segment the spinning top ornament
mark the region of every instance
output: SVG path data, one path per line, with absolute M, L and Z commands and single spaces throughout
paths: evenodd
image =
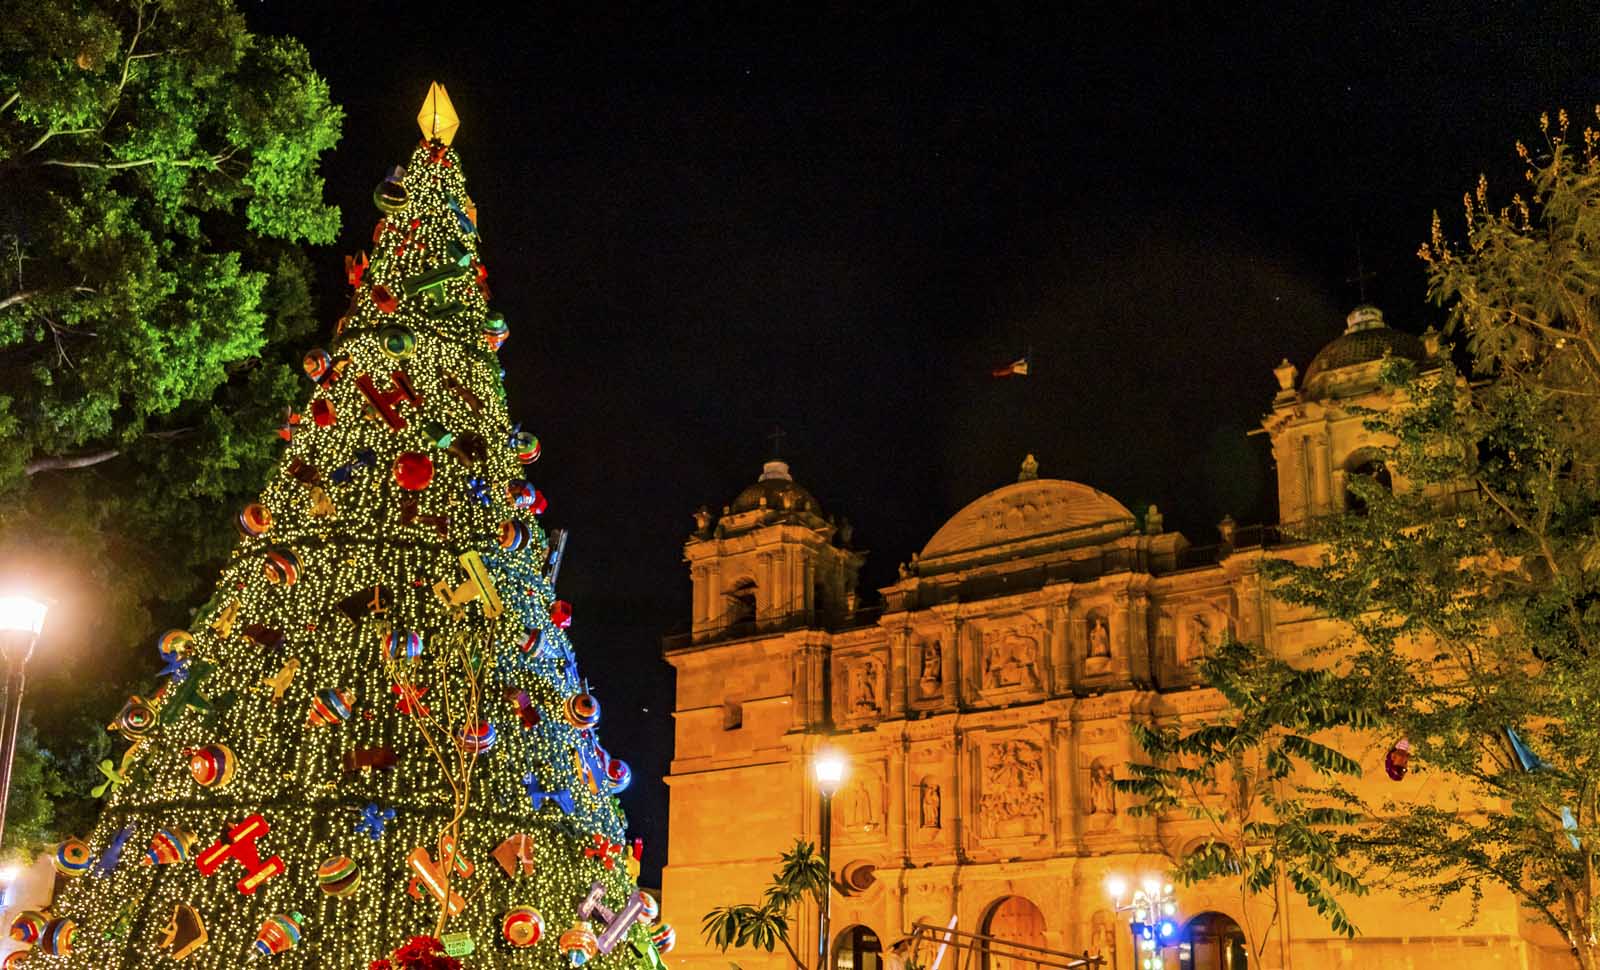
M 405 169 L 398 165 L 390 168 L 373 193 L 373 200 L 376 207 L 385 214 L 391 214 L 404 208 L 408 201 L 408 193 L 403 183 Z

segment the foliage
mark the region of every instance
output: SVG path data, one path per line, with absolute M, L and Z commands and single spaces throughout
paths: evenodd
M 759 904 L 737 904 L 712 910 L 703 919 L 702 931 L 706 941 L 725 953 L 728 948 L 750 946 L 771 952 L 781 942 L 798 968 L 805 970 L 806 964 L 794 949 L 789 934 L 795 908 L 808 899 L 820 906 L 825 905 L 830 888 L 828 870 L 811 843 L 798 839 L 792 848 L 782 855 L 779 867 Z
M 1235 882 L 1240 893 L 1243 924 L 1256 963 L 1260 961 L 1279 921 L 1280 888 L 1285 881 L 1338 932 L 1352 937 L 1356 932 L 1337 894 L 1363 894 L 1367 887 L 1346 865 L 1347 826 L 1356 820 L 1350 797 L 1337 787 L 1309 787 L 1296 780 L 1308 776 L 1334 783 L 1361 775 L 1360 765 L 1317 736 L 1330 730 L 1366 721 L 1359 697 L 1346 696 L 1350 685 L 1332 681 L 1324 671 L 1298 669 L 1242 643 L 1226 640 L 1201 661 L 1201 674 L 1233 707 L 1197 724 L 1176 726 L 1133 724 L 1133 735 L 1151 762 L 1129 764 L 1130 778 L 1114 782 L 1118 789 L 1142 798 L 1128 811 L 1135 816 L 1159 816 L 1180 812 L 1205 823 L 1205 841 L 1194 851 L 1173 861 L 1173 877 L 1186 884 L 1218 879 Z M 1251 900 L 1266 904 L 1265 923 L 1253 915 Z
M 100 804 L 89 792 L 103 777 L 95 767 L 101 760 L 112 758 L 111 737 L 105 730 L 106 718 L 95 713 L 115 708 L 116 684 L 88 684 L 76 703 L 45 708 L 34 699 L 26 700 L 16 749 L 6 814 L 5 846 L 29 856 L 72 834 L 88 832 L 98 817 Z
M 1531 193 L 1494 210 L 1483 180 L 1466 199 L 1466 241 L 1450 241 L 1436 216 L 1432 239 L 1422 250 L 1433 300 L 1445 307 L 1471 371 L 1459 372 L 1449 349 L 1423 366 L 1392 360 L 1383 368 L 1394 406 L 1366 416 L 1367 427 L 1387 443 L 1381 455 L 1396 485 L 1392 492 L 1370 479 L 1352 483 L 1364 509 L 1316 524 L 1304 535 L 1321 554 L 1315 561 L 1266 560 L 1280 598 L 1342 621 L 1350 635 L 1309 658 L 1317 669 L 1300 704 L 1333 714 L 1327 727 L 1375 728 L 1386 742 L 1410 741 L 1410 771 L 1440 777 L 1425 797 L 1410 782 L 1392 788 L 1393 797 L 1350 804 L 1360 815 L 1346 836 L 1387 884 L 1438 903 L 1459 893 L 1475 904 L 1491 885 L 1509 892 L 1562 933 L 1583 970 L 1600 968 L 1595 881 L 1600 842 L 1600 480 L 1600 303 L 1600 132 L 1572 138 L 1564 114 L 1538 153 L 1519 145 Z M 1294 730 L 1298 715 L 1265 692 L 1272 683 L 1248 675 L 1233 697 L 1242 717 Z M 1270 670 L 1275 661 L 1264 647 L 1246 648 L 1245 662 Z
M 333 241 L 338 212 L 323 202 L 318 160 L 337 140 L 342 117 L 298 42 L 250 34 L 231 0 L 80 0 L 66 4 L 6 3 L 0 45 L 0 438 L 0 557 L 52 594 L 94 603 L 84 641 L 147 644 L 158 625 L 186 622 L 176 605 L 193 598 L 205 566 L 221 562 L 231 538 L 226 518 L 264 479 L 285 409 L 298 391 L 292 348 L 314 325 L 307 264 L 295 245 Z M 101 676 L 125 682 L 141 671 L 112 660 Z

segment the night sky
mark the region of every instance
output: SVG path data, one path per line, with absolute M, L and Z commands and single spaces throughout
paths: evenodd
M 1403 4 L 1380 16 L 1322 4 L 1179 14 L 1167 3 L 1012 18 L 943 15 L 931 4 L 862 17 L 847 6 L 736 24 L 713 14 L 562 13 L 541 5 L 244 0 L 255 30 L 297 35 L 348 114 L 342 144 L 325 162 L 330 197 L 346 215 L 340 246 L 317 252 L 330 324 L 345 302 L 340 254 L 367 247 L 373 186 L 416 142 L 415 115 L 430 79 L 445 83 L 462 117 L 457 142 L 480 214 L 495 303 L 512 324 L 504 359 L 514 415 L 543 439 L 544 455 L 529 475 L 552 498 L 545 524 L 572 531 L 560 591 L 575 604 L 574 642 L 605 710 L 604 742 L 635 769 L 624 804 L 647 844 L 646 883 L 664 862 L 673 683 L 659 640 L 688 619 L 689 585 L 680 550 L 699 504 L 720 508 L 757 475 L 777 425 L 796 478 L 856 527 L 856 544 L 871 551 L 862 587 L 867 598 L 963 504 L 1013 479 L 1023 454 L 1035 452 L 1043 475 L 1087 482 L 1137 510 L 1154 501 L 1195 544 L 1211 543 L 1223 513 L 1250 523 L 1274 518 L 1269 461 L 1255 426 L 1277 388 L 1270 370 L 1285 355 L 1301 367 L 1341 330 L 1365 267 L 1367 296 L 1404 330 L 1437 322 L 1415 254 L 1435 209 L 1459 228 L 1460 196 L 1485 171 L 1502 199 L 1518 186 L 1513 140 L 1537 141 L 1539 112 L 1567 105 L 1582 122 L 1600 97 L 1600 26 L 1590 5 Z M 997 382 L 987 373 L 1032 348 L 1033 376 Z

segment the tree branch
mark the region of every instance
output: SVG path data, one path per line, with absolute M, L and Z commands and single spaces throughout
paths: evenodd
M 27 302 L 39 294 L 39 290 L 30 290 L 15 293 L 10 296 L 0 299 L 0 311 L 6 310 L 15 305 Z
M 31 477 L 43 472 L 84 468 L 100 464 L 118 457 L 121 453 L 120 449 L 106 449 L 97 451 L 72 455 L 51 456 L 31 460 L 24 467 L 25 476 Z

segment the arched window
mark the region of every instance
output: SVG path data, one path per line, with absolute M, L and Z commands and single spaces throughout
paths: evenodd
M 983 970 L 1037 970 L 1037 963 L 1029 959 L 1029 951 L 1023 947 L 1046 947 L 1044 917 L 1039 908 L 1029 900 L 1020 896 L 1007 896 L 996 902 L 990 909 L 983 923 L 982 933 L 994 941 L 983 948 Z M 1019 944 L 1014 947 L 1005 944 Z
M 883 944 L 878 934 L 866 926 L 858 924 L 846 928 L 835 937 L 833 970 L 882 970 L 882 958 Z
M 1248 953 L 1242 928 L 1230 917 L 1220 912 L 1204 912 L 1191 919 L 1179 935 L 1179 970 L 1248 970 Z
M 752 621 L 756 618 L 757 602 L 757 586 L 753 579 L 746 578 L 738 581 L 725 594 L 727 601 L 726 623 L 730 626 Z
M 1351 484 L 1358 479 L 1371 482 L 1388 492 L 1393 490 L 1392 476 L 1387 464 L 1378 453 L 1370 449 L 1362 449 L 1351 455 L 1345 463 L 1345 507 L 1347 512 L 1359 515 L 1365 513 L 1368 503 Z

